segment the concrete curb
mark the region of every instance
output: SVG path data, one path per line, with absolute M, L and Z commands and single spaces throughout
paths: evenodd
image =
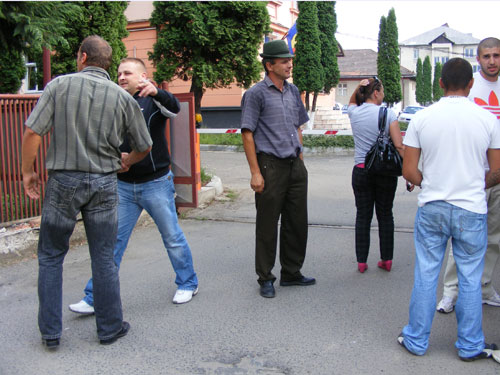
M 205 207 L 212 202 L 215 198 L 223 193 L 223 187 L 221 179 L 217 176 L 213 176 L 211 180 L 207 185 L 202 187 L 199 193 L 198 198 L 198 207 L 201 208 Z

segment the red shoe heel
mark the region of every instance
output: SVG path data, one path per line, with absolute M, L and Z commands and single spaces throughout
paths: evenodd
M 360 273 L 364 273 L 368 268 L 368 267 L 367 263 L 359 263 L 358 261 L 358 269 Z
M 378 262 L 378 267 L 387 271 L 388 272 L 390 272 L 392 267 L 392 260 L 385 260 L 387 261 L 382 260 Z

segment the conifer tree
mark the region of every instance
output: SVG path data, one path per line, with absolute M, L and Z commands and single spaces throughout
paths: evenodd
M 440 100 L 440 99 L 444 94 L 443 90 L 440 86 L 439 81 L 441 77 L 442 70 L 442 66 L 439 62 L 435 65 L 434 69 L 433 90 L 433 101 L 436 102 Z
M 416 70 L 416 100 L 419 104 L 423 105 L 424 103 L 423 90 L 424 83 L 423 82 L 423 67 L 421 58 L 419 57 L 417 61 Z
M 0 93 L 16 93 L 19 89 L 26 72 L 25 57 L 29 54 L 42 54 L 42 47 L 49 48 L 56 44 L 68 44 L 62 34 L 68 31 L 67 19 L 75 12 L 74 4 L 49 1 L 37 2 L 5 1 L 0 3 L 0 70 L 2 74 Z
M 429 56 L 426 56 L 423 63 L 423 103 L 427 104 L 431 102 L 432 102 L 432 69 Z
M 128 36 L 127 25 L 127 20 L 124 13 L 128 5 L 126 1 L 78 1 L 71 3 L 78 7 L 79 12 L 72 17 L 68 23 L 70 30 L 63 35 L 68 42 L 68 46 L 62 45 L 56 46 L 54 55 L 51 64 L 52 76 L 70 73 L 76 71 L 76 54 L 81 43 L 84 38 L 91 35 L 98 35 L 104 39 L 109 43 L 113 50 L 112 59 L 112 63 L 108 71 L 112 80 L 116 81 L 119 62 L 128 55 L 122 39 Z
M 335 34 L 337 27 L 335 8 L 335 1 L 326 1 L 322 2 L 317 2 L 318 16 L 318 27 L 320 31 L 321 53 L 321 64 L 324 70 L 325 76 L 323 90 L 327 95 L 338 83 L 340 74 L 338 66 L 337 57 L 338 49 L 337 42 L 335 38 Z
M 378 75 L 384 86 L 385 98 L 385 102 L 390 106 L 400 101 L 402 97 L 401 86 L 401 78 L 399 54 L 398 39 L 398 31 L 394 7 L 389 12 L 387 17 L 383 16 L 381 17 L 379 33 L 378 48 L 377 67 Z
M 318 93 L 324 88 L 325 75 L 323 67 L 321 63 L 321 45 L 318 26 L 318 11 L 316 2 L 298 1 L 299 14 L 296 22 L 297 32 L 295 51 L 295 57 L 293 63 L 293 82 L 301 92 L 306 91 L 306 108 L 309 112 L 309 99 L 310 93 Z M 314 104 L 311 111 L 315 111 Z

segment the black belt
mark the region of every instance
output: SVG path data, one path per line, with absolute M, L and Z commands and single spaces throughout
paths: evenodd
M 279 162 L 291 162 L 295 161 L 298 157 L 293 157 L 281 158 L 274 155 L 269 154 L 261 152 L 257 154 L 259 158 L 260 157 L 265 158 L 271 160 L 275 160 Z

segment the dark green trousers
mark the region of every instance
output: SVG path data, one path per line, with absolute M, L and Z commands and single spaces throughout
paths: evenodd
M 257 154 L 260 170 L 265 182 L 264 192 L 255 194 L 257 214 L 256 219 L 256 271 L 259 283 L 277 280 L 272 271 L 275 264 L 278 233 L 278 222 L 281 216 L 280 239 L 281 280 L 289 281 L 302 276 L 300 270 L 304 262 L 306 251 L 308 228 L 307 199 L 307 187 L 308 175 L 303 161 L 299 158 L 280 159 L 266 154 Z

